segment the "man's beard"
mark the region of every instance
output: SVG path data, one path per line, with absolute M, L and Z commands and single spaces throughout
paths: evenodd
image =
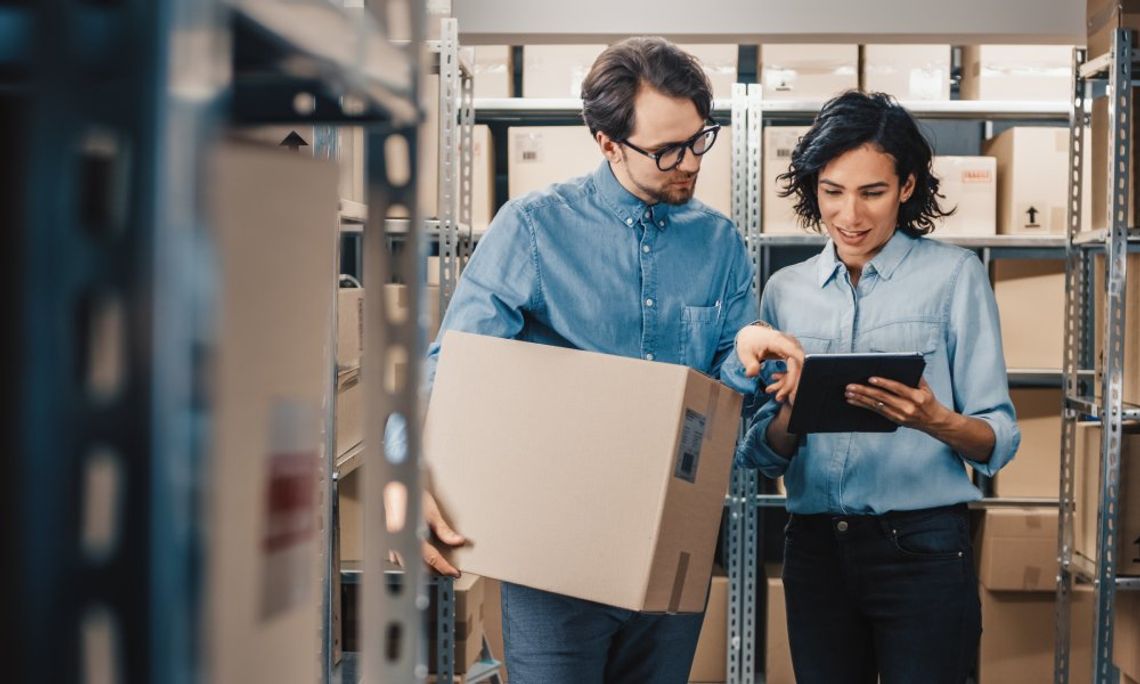
M 656 202 L 672 205 L 683 205 L 692 199 L 695 189 L 695 180 L 698 173 L 681 173 L 676 176 L 670 176 L 669 180 L 660 187 L 651 187 L 641 183 L 637 178 L 630 177 L 639 189 Z M 684 181 L 685 185 L 673 185 L 679 181 Z

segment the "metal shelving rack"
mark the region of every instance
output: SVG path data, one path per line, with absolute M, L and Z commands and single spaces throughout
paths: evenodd
M 207 476 L 211 411 L 201 380 L 215 342 L 209 324 L 216 312 L 208 215 L 201 205 L 205 152 L 225 126 L 294 123 L 367 125 L 371 147 L 370 204 L 377 208 L 398 202 L 415 210 L 415 181 L 388 183 L 383 152 L 386 139 L 403 138 L 413 171 L 419 123 L 417 50 L 390 40 L 388 2 L 378 1 L 358 13 L 324 0 L 150 0 L 146 2 L 78 4 L 50 1 L 0 8 L 4 89 L 30 114 L 21 120 L 29 143 L 13 234 L 19 235 L 23 265 L 16 295 L 23 315 L 16 328 L 24 368 L 12 392 L 18 412 L 13 439 L 23 457 L 14 502 L 22 526 L 2 555 L 22 559 L 11 584 L 25 606 L 9 673 L 16 681 L 77 681 L 90 677 L 81 636 L 94 617 L 110 629 L 109 671 L 128 682 L 192 682 L 209 675 L 200 654 L 202 554 L 207 551 L 199 498 Z M 368 526 L 366 672 L 370 681 L 415 681 L 426 574 L 413 570 L 398 593 L 383 588 L 381 567 L 389 547 L 416 558 L 420 531 L 414 525 L 388 534 L 380 501 L 384 486 L 396 482 L 408 491 L 408 519 L 419 519 L 419 435 L 411 430 L 408 458 L 399 464 L 384 459 L 378 427 L 369 436 Z M 131 354 L 126 382 L 111 399 L 96 397 L 70 371 L 74 359 L 86 357 L 90 336 L 77 316 L 90 292 L 114 293 L 124 312 L 125 349 L 145 353 Z M 416 354 L 422 346 L 416 323 L 390 324 L 378 296 L 366 311 L 365 385 L 371 414 L 398 412 L 419 425 L 414 369 L 407 385 L 392 393 L 384 391 L 380 353 L 398 344 Z M 120 476 L 118 541 L 106 557 L 91 558 L 82 547 L 84 477 L 94 454 L 108 454 Z M 364 223 L 365 271 L 377 278 L 398 272 L 414 281 L 416 260 L 387 258 L 382 220 Z M 410 1 L 401 16 L 414 46 L 422 34 L 423 2 Z M 91 205 L 91 191 L 104 191 L 108 203 Z
M 1109 53 L 1085 63 L 1086 51 L 1075 49 L 1072 101 L 1070 112 L 1070 197 L 1066 258 L 1065 406 L 1062 435 L 1058 543 L 1059 572 L 1056 608 L 1055 682 L 1065 684 L 1070 680 L 1071 602 L 1074 581 L 1081 580 L 1092 583 L 1094 595 L 1093 665 L 1092 680 L 1098 684 L 1115 684 L 1121 677 L 1113 662 L 1115 593 L 1122 590 L 1140 590 L 1140 578 L 1116 576 L 1122 423 L 1140 419 L 1140 408 L 1123 403 L 1123 349 L 1125 330 L 1125 292 L 1128 244 L 1136 238 L 1136 231 L 1129 227 L 1133 68 L 1135 57 L 1131 30 L 1117 29 Z M 1083 416 L 1101 421 L 1100 480 L 1095 568 L 1074 562 L 1074 485 L 1076 422 Z M 1085 124 L 1092 100 L 1104 92 L 1110 99 L 1108 106 L 1109 155 L 1108 186 L 1113 189 L 1107 212 L 1112 227 L 1092 233 L 1081 233 L 1082 149 L 1091 142 L 1085 140 Z M 1079 375 L 1092 365 L 1091 322 L 1093 318 L 1091 295 L 1094 287 L 1106 288 L 1102 349 L 1104 369 L 1099 399 L 1091 396 L 1094 383 Z M 1104 283 L 1091 282 L 1093 252 L 1104 252 L 1106 267 Z

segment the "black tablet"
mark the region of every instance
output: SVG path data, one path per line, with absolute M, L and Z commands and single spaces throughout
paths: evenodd
M 899 426 L 877 413 L 848 403 L 845 395 L 848 384 L 867 384 L 870 377 L 887 378 L 916 388 L 921 379 L 925 364 L 922 353 L 901 353 L 810 354 L 806 355 L 789 424 L 789 432 L 795 434 L 856 432 L 894 432 Z

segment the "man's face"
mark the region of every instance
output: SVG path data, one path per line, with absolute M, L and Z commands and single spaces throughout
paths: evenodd
M 634 105 L 635 109 L 633 131 L 627 139 L 630 143 L 648 152 L 656 152 L 670 145 L 686 141 L 705 128 L 705 123 L 691 99 L 670 97 L 650 87 L 641 87 L 635 98 Z M 681 164 L 670 171 L 661 172 L 654 160 L 624 145 L 614 143 L 628 182 L 635 187 L 629 189 L 651 203 L 684 204 L 692 198 L 702 158 L 686 148 Z

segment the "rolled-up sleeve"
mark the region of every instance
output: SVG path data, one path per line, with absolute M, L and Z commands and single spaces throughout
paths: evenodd
M 454 330 L 504 338 L 516 338 L 523 328 L 525 311 L 539 305 L 540 289 L 537 277 L 535 243 L 525 213 L 515 203 L 507 203 L 496 215 L 466 267 L 443 317 L 438 335 L 428 348 L 423 367 L 425 391 L 430 395 L 445 331 Z M 385 444 L 389 454 L 399 461 L 406 452 L 406 425 L 398 415 L 393 415 L 387 424 Z
M 719 378 L 723 384 L 744 395 L 751 396 L 757 391 L 757 379 L 746 377 L 744 367 L 735 351 L 735 339 L 739 330 L 757 320 L 756 297 L 754 286 L 754 268 L 743 241 L 738 235 L 737 247 L 724 303 L 724 323 L 714 360 L 711 376 Z
M 758 469 L 766 476 L 773 479 L 781 476 L 787 469 L 790 461 L 773 450 L 767 442 L 767 431 L 771 422 L 777 415 L 781 406 L 772 395 L 762 395 L 762 402 L 750 421 L 744 437 L 737 449 L 736 460 L 739 465 Z M 773 291 L 771 287 L 764 292 L 760 307 L 759 317 L 778 328 L 779 324 L 773 302 Z M 783 362 L 768 362 L 763 365 L 760 380 L 766 386 L 770 383 L 772 373 L 783 371 Z
M 995 434 L 995 444 L 988 462 L 978 462 L 963 458 L 979 472 L 991 477 L 1012 460 L 1020 443 L 1020 432 L 1017 425 L 1015 411 L 1009 394 L 1006 367 L 1003 355 L 998 308 L 983 265 L 973 254 L 965 256 L 950 299 L 948 352 L 950 363 L 954 408 L 957 413 L 985 421 Z

